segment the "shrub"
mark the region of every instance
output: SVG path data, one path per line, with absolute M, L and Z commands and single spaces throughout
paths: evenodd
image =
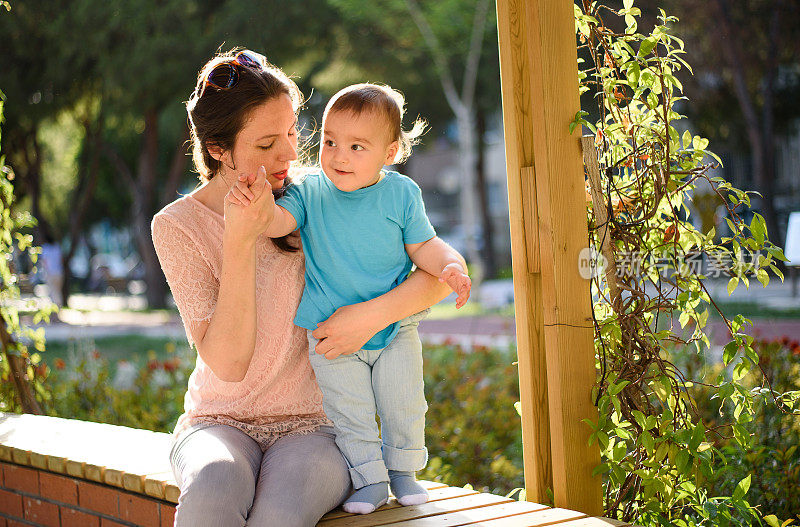
M 113 369 L 108 361 L 89 342 L 90 346 L 83 346 L 73 352 L 74 356 L 70 361 L 74 368 L 67 369 L 63 359 L 55 359 L 55 369 L 47 381 L 53 393 L 53 412 L 56 416 L 147 429 L 162 432 L 171 432 L 183 409 L 183 399 L 189 374 L 194 366 L 194 351 L 182 347 L 176 348 L 171 342 L 165 345 L 169 359 L 157 360 L 153 351 L 148 352 L 149 358 L 145 366 L 139 367 L 128 361 L 119 361 Z
M 426 420 L 426 444 L 429 450 L 430 460 L 428 468 L 419 476 L 459 486 L 467 484 L 484 491 L 506 493 L 514 488 L 523 486 L 521 429 L 519 417 L 513 405 L 519 400 L 518 373 L 515 364 L 516 354 L 513 349 L 502 350 L 477 347 L 471 352 L 456 346 L 436 346 L 425 349 L 424 377 L 429 408 Z
M 800 389 L 800 342 L 784 339 L 756 339 L 752 346 L 760 357 L 759 370 L 755 370 L 742 379 L 744 385 L 754 394 L 753 419 L 745 425 L 752 438 L 753 447 L 747 451 L 731 439 L 727 424 L 738 419 L 731 404 L 720 407 L 719 398 L 712 398 L 707 387 L 699 383 L 691 388 L 698 412 L 711 429 L 717 430 L 715 441 L 722 455 L 721 461 L 714 470 L 710 485 L 716 494 L 729 495 L 735 491 L 736 483 L 752 475 L 748 495 L 752 503 L 760 505 L 762 513 L 784 519 L 800 517 L 800 418 L 791 411 L 793 404 L 784 397 L 795 397 Z M 722 365 L 710 366 L 711 377 L 716 377 Z M 686 370 L 699 367 L 696 363 Z

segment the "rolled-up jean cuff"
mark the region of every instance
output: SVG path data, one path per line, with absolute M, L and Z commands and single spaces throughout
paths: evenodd
M 354 489 L 358 489 L 371 484 L 389 481 L 388 472 L 384 462 L 376 459 L 375 461 L 370 461 L 349 469 L 350 474 Z
M 428 453 L 426 448 L 418 449 L 399 449 L 383 443 L 382 448 L 382 454 L 385 465 L 389 470 L 404 471 L 417 471 L 423 469 L 427 463 Z

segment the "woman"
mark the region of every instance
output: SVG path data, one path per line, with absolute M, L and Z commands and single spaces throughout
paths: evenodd
M 175 525 L 254 525 L 299 526 L 314 525 L 324 513 L 341 503 L 351 491 L 347 465 L 335 445 L 330 423 L 322 412 L 321 395 L 309 364 L 305 331 L 291 324 L 303 290 L 303 259 L 292 236 L 271 240 L 262 234 L 273 210 L 258 199 L 245 208 L 226 202 L 225 197 L 241 174 L 255 174 L 262 165 L 268 175 L 254 184 L 270 185 L 274 194 L 282 193 L 291 163 L 297 159 L 297 114 L 302 98 L 295 84 L 258 54 L 244 50 L 215 57 L 201 69 L 196 89 L 186 106 L 191 126 L 194 163 L 205 185 L 164 208 L 152 219 L 153 241 L 190 340 L 198 351 L 197 365 L 189 380 L 184 413 L 178 421 L 170 460 L 181 490 Z M 376 299 L 340 309 L 314 332 L 315 338 L 323 339 L 326 352 L 354 353 L 380 329 L 424 309 L 447 295 L 449 289 L 427 274 L 418 271 L 396 289 Z

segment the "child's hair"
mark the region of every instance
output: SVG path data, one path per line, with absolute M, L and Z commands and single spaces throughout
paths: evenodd
M 424 120 L 418 117 L 414 122 L 411 130 L 405 131 L 402 127 L 402 119 L 405 112 L 405 100 L 403 95 L 398 91 L 386 85 L 381 85 L 370 83 L 362 83 L 349 86 L 336 93 L 327 104 L 323 117 L 323 123 L 329 113 L 335 111 L 348 111 L 357 115 L 369 111 L 380 113 L 386 118 L 389 128 L 389 142 L 398 141 L 399 145 L 398 151 L 393 161 L 394 164 L 402 163 L 409 157 L 413 146 L 419 143 L 419 137 L 425 132 L 427 124 Z

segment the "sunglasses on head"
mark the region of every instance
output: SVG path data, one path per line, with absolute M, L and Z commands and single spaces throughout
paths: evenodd
M 218 64 L 208 72 L 204 80 L 202 88 L 199 95 L 201 98 L 207 86 L 213 86 L 214 88 L 223 90 L 233 88 L 238 83 L 239 75 L 236 65 L 253 69 L 260 70 L 264 69 L 266 64 L 266 58 L 262 55 L 249 50 L 242 50 L 232 57 Z

